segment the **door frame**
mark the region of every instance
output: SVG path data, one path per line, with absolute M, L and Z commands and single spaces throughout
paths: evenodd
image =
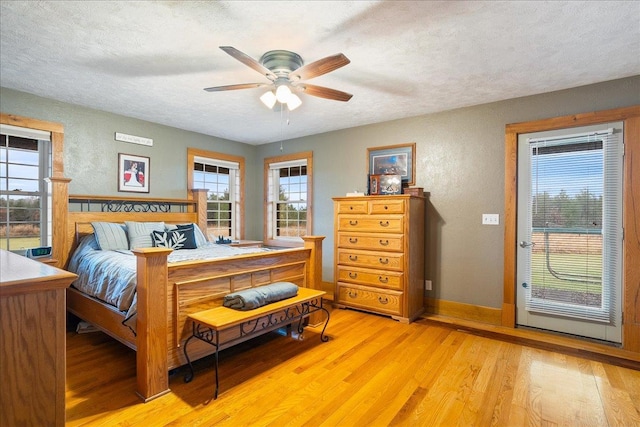
M 640 270 L 632 261 L 640 258 L 640 195 L 640 105 L 623 108 L 565 116 L 507 125 L 505 129 L 505 202 L 504 225 L 504 260 L 503 285 L 502 326 L 516 328 L 516 256 L 517 234 L 517 146 L 519 134 L 561 129 L 618 121 L 624 122 L 624 139 L 625 149 L 623 187 L 623 223 L 625 239 L 623 243 L 622 304 L 623 315 L 622 336 L 622 349 L 640 353 L 640 303 Z

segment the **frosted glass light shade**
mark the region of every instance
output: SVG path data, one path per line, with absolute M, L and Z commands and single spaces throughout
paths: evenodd
M 274 106 L 276 102 L 276 96 L 272 91 L 268 91 L 261 96 L 260 99 L 264 104 L 266 106 L 271 110 Z
M 289 99 L 287 103 L 287 105 L 290 111 L 292 111 L 299 107 L 302 103 L 299 97 L 296 95 L 292 93 L 289 97 Z
M 292 94 L 290 88 L 286 85 L 281 85 L 277 87 L 275 96 L 277 100 L 281 103 L 286 103 L 288 102 L 291 95 Z

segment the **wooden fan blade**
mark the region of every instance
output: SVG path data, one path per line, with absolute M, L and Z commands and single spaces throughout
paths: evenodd
M 246 83 L 244 84 L 238 84 L 222 86 L 213 87 L 205 88 L 204 90 L 209 92 L 224 91 L 231 90 L 246 89 L 272 85 L 268 83 Z
M 221 49 L 234 58 L 258 72 L 271 80 L 275 80 L 276 76 L 267 68 L 254 59 L 242 52 L 230 46 L 220 46 L 220 50 Z
M 353 95 L 342 91 L 337 90 L 319 86 L 307 84 L 299 84 L 294 87 L 302 90 L 306 94 L 322 98 L 346 102 L 350 100 Z
M 331 72 L 350 63 L 350 60 L 344 55 L 342 53 L 324 58 L 303 66 L 289 73 L 289 78 L 293 80 L 307 80 Z

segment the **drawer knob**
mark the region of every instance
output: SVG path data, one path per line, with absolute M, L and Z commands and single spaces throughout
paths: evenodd
M 349 242 L 353 244 L 356 244 L 358 241 L 358 239 L 356 238 L 349 238 Z
M 353 291 L 349 291 L 348 294 L 349 297 L 352 298 L 357 298 L 357 292 Z
M 358 223 L 358 221 L 356 220 L 350 220 L 349 223 L 351 226 L 356 226 Z
M 384 297 L 379 296 L 378 299 L 378 301 L 382 304 L 388 304 L 389 302 L 388 298 L 386 297 L 382 298 Z
M 357 273 L 349 272 L 348 274 L 351 279 L 356 279 L 358 275 Z
M 349 260 L 352 261 L 357 261 L 358 257 L 358 256 L 353 255 L 349 255 Z
M 389 280 L 388 277 L 379 276 L 379 280 L 380 282 L 385 284 L 388 283 Z
M 389 263 L 389 259 L 388 258 L 382 259 L 384 258 L 379 258 L 379 262 L 384 265 L 385 265 Z
M 390 225 L 389 221 L 380 221 L 379 223 L 381 227 L 388 227 Z
M 384 246 L 388 246 L 389 244 L 389 240 L 384 240 L 380 239 L 379 242 L 380 245 Z
M 384 207 L 385 210 L 388 210 L 388 206 L 386 204 Z
M 349 206 L 349 209 L 352 210 L 354 209 L 353 206 Z

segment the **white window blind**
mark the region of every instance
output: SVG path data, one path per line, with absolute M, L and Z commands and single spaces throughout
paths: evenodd
M 527 274 L 532 284 L 527 288 L 526 309 L 530 311 L 608 323 L 614 323 L 614 296 L 620 280 L 622 256 L 622 157 L 623 153 L 622 134 L 621 130 L 603 129 L 602 131 L 551 138 L 529 140 L 531 161 L 531 191 L 528 216 L 531 220 L 530 239 L 534 244 Z
M 194 162 L 214 166 L 231 169 L 235 170 L 239 170 L 239 163 L 219 159 L 207 158 L 198 156 L 194 156 Z
M 274 163 L 270 163 L 269 165 L 269 169 L 272 170 L 278 170 L 280 169 L 300 166 L 304 166 L 308 165 L 306 159 L 296 159 L 294 160 L 286 161 Z
M 50 142 L 50 132 L 34 129 L 19 127 L 11 125 L 5 124 L 0 124 L 0 133 L 4 135 L 15 136 L 23 138 L 32 139 L 42 141 L 46 141 Z

